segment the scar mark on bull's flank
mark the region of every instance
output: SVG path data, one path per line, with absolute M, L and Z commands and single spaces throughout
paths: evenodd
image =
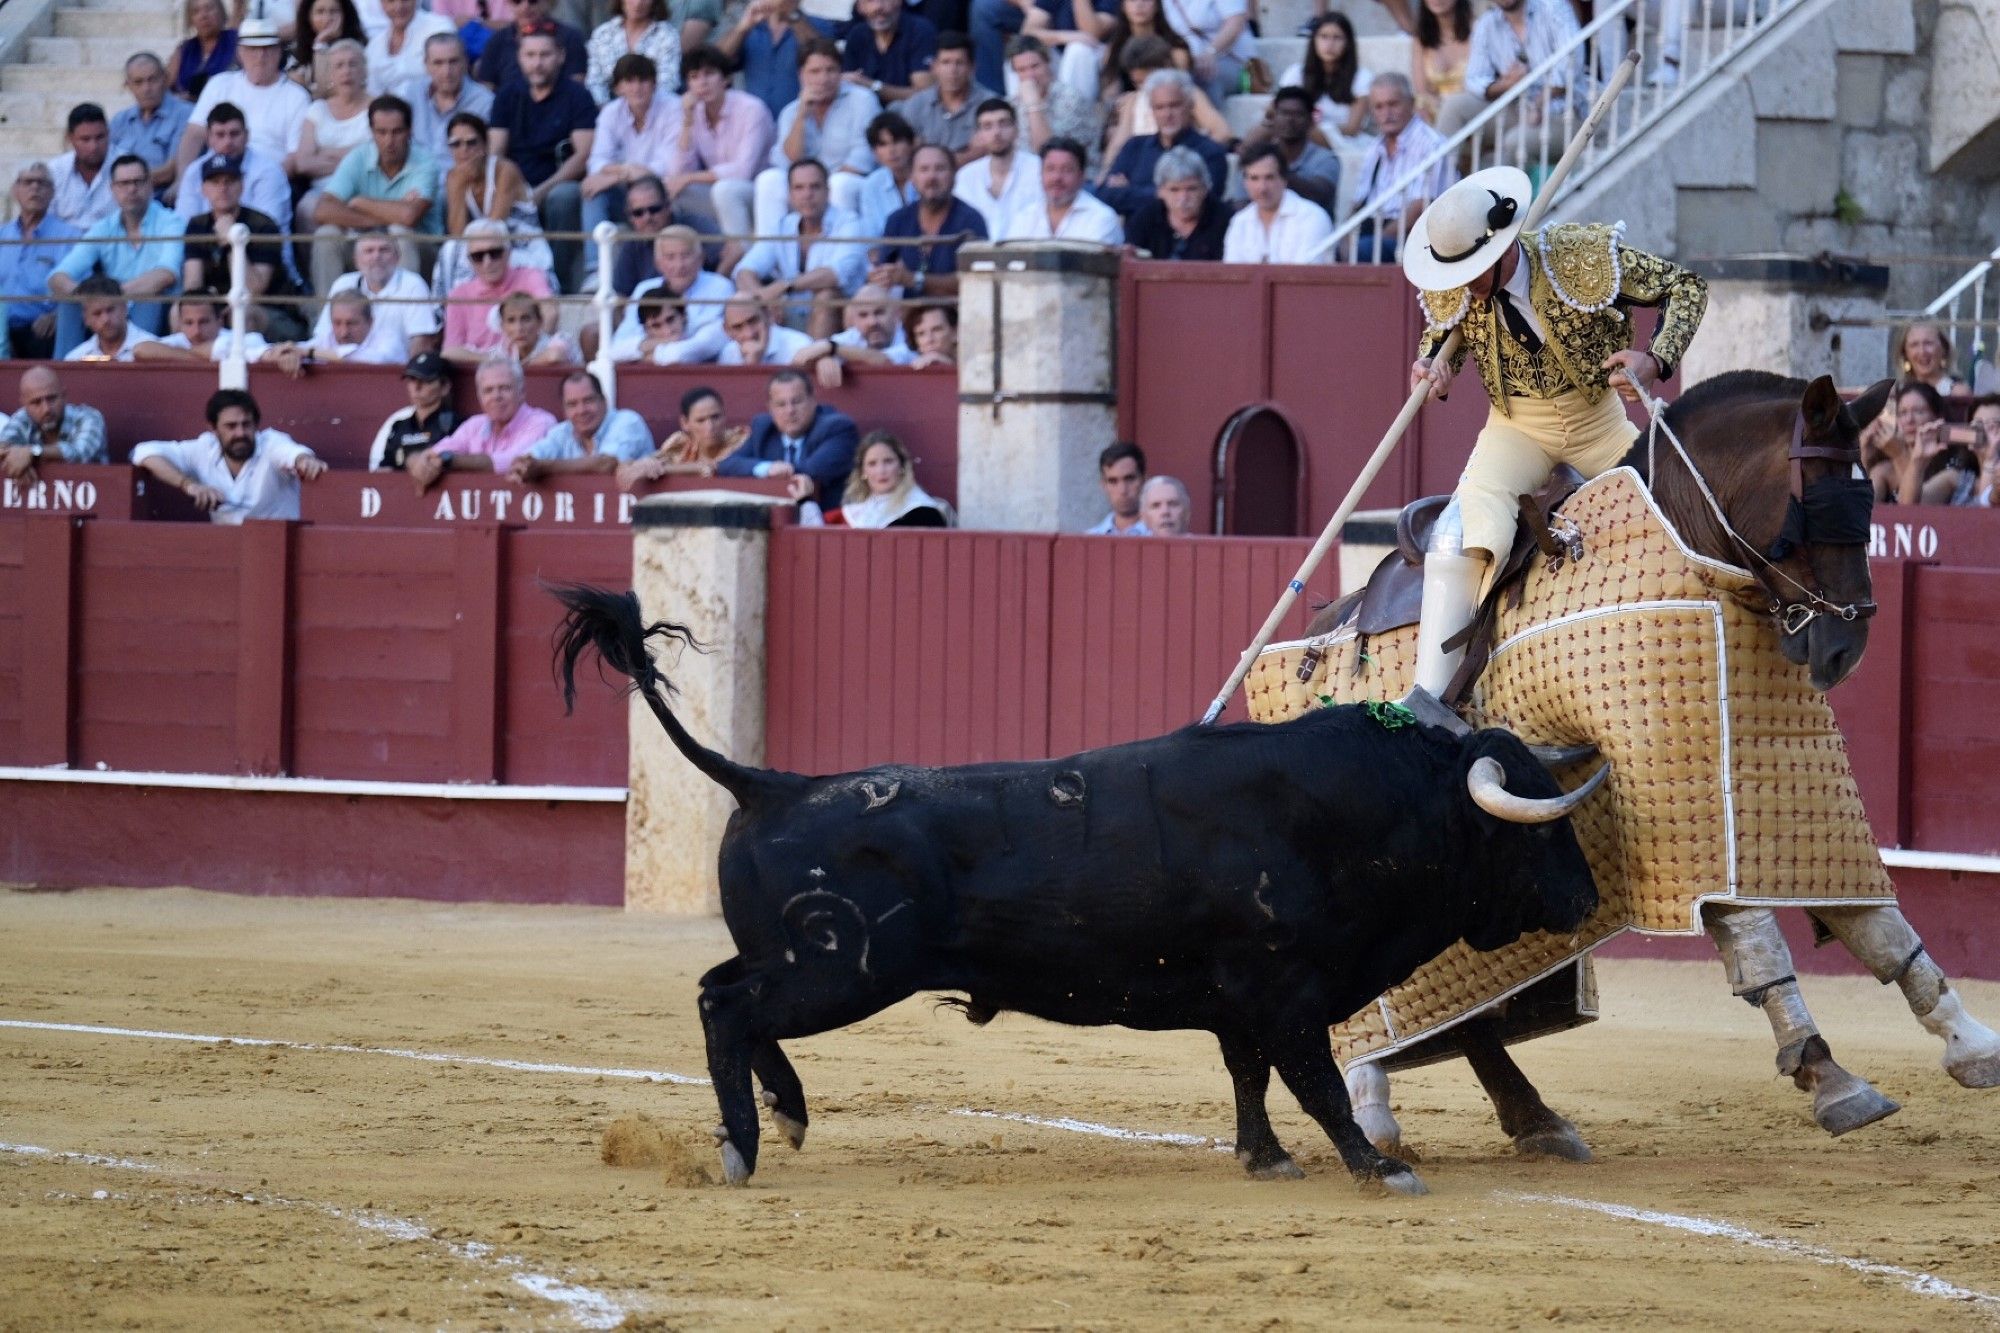
M 902 785 L 900 781 L 890 782 L 885 790 L 879 791 L 874 783 L 864 781 L 859 787 L 867 799 L 863 814 L 887 805 L 895 799 L 899 793 Z
M 1074 769 L 1057 775 L 1050 785 L 1049 796 L 1055 805 L 1066 808 L 1080 806 L 1085 802 L 1086 787 L 1083 775 Z
M 1275 921 L 1275 910 L 1265 897 L 1265 892 L 1270 888 L 1270 880 L 1267 872 L 1260 872 L 1258 883 L 1253 893 L 1253 900 L 1269 921 Z

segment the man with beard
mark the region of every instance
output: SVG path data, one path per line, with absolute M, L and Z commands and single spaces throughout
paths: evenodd
M 210 396 L 205 409 L 210 429 L 190 441 L 148 441 L 135 446 L 130 460 L 165 485 L 180 490 L 216 523 L 237 525 L 248 519 L 299 519 L 299 485 L 324 475 L 328 466 L 309 449 L 280 430 L 261 428 L 261 412 L 254 398 L 245 390 L 224 389 Z
M 893 238 L 948 238 L 933 244 L 916 243 L 878 247 L 868 281 L 877 286 L 900 289 L 907 296 L 956 297 L 959 283 L 955 260 L 959 246 L 968 240 L 985 240 L 988 234 L 984 216 L 955 195 L 956 167 L 951 150 L 936 144 L 924 144 L 916 150 L 911 173 L 918 200 L 888 215 L 881 234 Z

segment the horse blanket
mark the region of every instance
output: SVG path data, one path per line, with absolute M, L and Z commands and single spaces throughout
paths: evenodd
M 1562 1029 L 1596 1018 L 1596 995 L 1588 951 L 1626 931 L 1666 935 L 1698 934 L 1703 902 L 1801 906 L 1895 902 L 1830 706 L 1799 667 L 1784 660 L 1757 585 L 1749 572 L 1694 553 L 1680 540 L 1633 469 L 1618 467 L 1583 485 L 1559 510 L 1582 539 L 1581 559 L 1535 560 L 1515 601 L 1504 591 L 1491 658 L 1468 701 L 1473 724 L 1506 727 L 1532 743 L 1595 743 L 1612 768 L 1608 781 L 1571 818 L 1600 888 L 1600 909 L 1572 935 L 1535 934 L 1489 954 L 1459 943 L 1333 1030 L 1334 1055 L 1343 1063 L 1382 1059 L 1392 1066 L 1421 1064 L 1453 1054 L 1451 1042 L 1432 1040 L 1463 1019 L 1500 1005 L 1508 1041 Z M 1319 644 L 1324 657 L 1309 683 L 1295 671 L 1311 640 L 1274 645 L 1261 654 L 1246 683 L 1252 718 L 1273 723 L 1323 705 L 1400 698 L 1406 693 L 1416 657 L 1416 626 L 1363 639 L 1350 623 Z

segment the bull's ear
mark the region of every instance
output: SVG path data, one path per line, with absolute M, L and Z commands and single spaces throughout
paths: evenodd
M 1809 438 L 1826 438 L 1836 432 L 1843 404 L 1832 376 L 1820 376 L 1808 385 L 1802 398 L 1800 409 L 1805 421 Z
M 1863 430 L 1880 416 L 1887 404 L 1895 384 L 1894 379 L 1884 379 L 1871 386 L 1847 405 L 1857 432 Z

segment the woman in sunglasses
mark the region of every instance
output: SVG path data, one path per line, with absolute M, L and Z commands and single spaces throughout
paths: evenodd
M 470 222 L 461 243 L 474 275 L 448 290 L 444 332 L 444 356 L 451 361 L 477 364 L 506 340 L 497 312 L 501 302 L 515 293 L 526 293 L 541 302 L 543 328 L 556 327 L 558 315 L 546 273 L 511 263 L 513 253 L 505 224 L 489 219 Z
M 455 237 L 464 237 L 471 223 L 484 220 L 499 221 L 509 234 L 511 265 L 540 271 L 553 288 L 554 259 L 547 241 L 540 236 L 541 226 L 531 191 L 519 169 L 511 160 L 488 151 L 488 124 L 476 114 L 461 111 L 447 122 L 446 142 L 452 162 L 444 184 L 448 231 Z M 477 275 L 463 240 L 453 240 L 441 248 L 433 288 L 441 295 Z

